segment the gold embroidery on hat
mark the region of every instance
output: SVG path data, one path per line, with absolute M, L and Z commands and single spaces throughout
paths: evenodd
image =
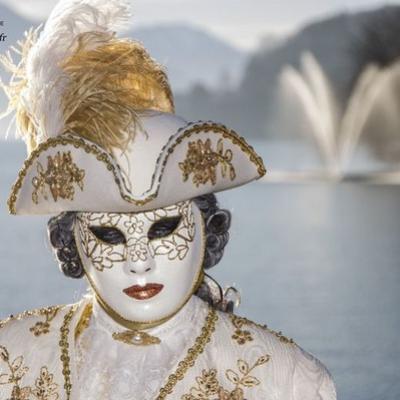
M 77 184 L 80 189 L 83 190 L 83 180 L 85 176 L 85 171 L 81 169 L 73 162 L 71 152 L 67 151 L 68 152 L 57 152 L 54 157 L 48 156 L 47 170 L 45 170 L 41 163 L 37 161 L 37 171 L 38 175 L 32 179 L 32 183 L 35 189 L 32 194 L 32 199 L 35 204 L 38 204 L 40 192 L 46 201 L 48 199 L 47 186 L 49 187 L 52 197 L 55 202 L 60 198 L 62 199 L 73 200 L 75 192 L 74 184 Z
M 223 178 L 229 177 L 232 182 L 236 177 L 236 173 L 232 163 L 233 153 L 231 149 L 224 151 L 223 144 L 223 140 L 219 138 L 215 152 L 211 146 L 211 141 L 209 138 L 204 141 L 200 139 L 193 142 L 189 142 L 186 158 L 183 162 L 179 163 L 179 167 L 183 173 L 183 182 L 187 181 L 190 175 L 193 174 L 192 181 L 197 187 L 201 184 L 206 184 L 210 181 L 215 186 L 217 179 L 217 173 L 216 169 L 219 163 L 221 167 L 221 174 Z

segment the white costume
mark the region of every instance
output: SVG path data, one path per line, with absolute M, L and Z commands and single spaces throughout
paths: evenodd
M 4 87 L 10 99 L 10 112 L 16 110 L 18 131 L 26 141 L 29 155 L 12 189 L 8 204 L 12 214 L 58 214 L 49 221 L 49 238 L 63 272 L 73 278 L 86 277 L 93 294 L 76 304 L 28 312 L 0 323 L 0 400 L 122 400 L 126 399 L 239 400 L 336 400 L 335 388 L 328 372 L 322 364 L 284 336 L 231 313 L 232 301 L 204 271 L 219 262 L 228 239 L 230 212 L 219 209 L 213 193 L 245 184 L 264 175 L 266 171 L 260 157 L 244 139 L 224 126 L 210 121 L 190 123 L 175 115 L 172 96 L 166 75 L 140 44 L 130 40 L 116 38 L 112 31 L 117 23 L 127 19 L 126 5 L 121 0 L 62 0 L 56 7 L 38 38 L 37 31 L 31 31 L 22 47 L 22 60 L 14 68 L 12 58 L 1 59 L 14 73 L 10 86 Z
M 160 338 L 162 345 L 141 347 L 133 347 L 113 339 L 112 334 L 121 330 L 121 326 L 111 319 L 96 303 L 87 328 L 79 335 L 77 328 L 85 317 L 85 307 L 93 302 L 89 299 L 75 305 L 41 312 L 42 316 L 24 316 L 5 323 L 1 331 L 1 342 L 8 345 L 0 349 L 2 355 L 7 354 L 9 361 L 1 363 L 0 399 L 12 398 L 11 393 L 32 391 L 30 397 L 15 397 L 23 399 L 89 399 L 180 399 L 184 400 L 205 399 L 237 399 L 332 400 L 336 398 L 334 386 L 329 374 L 320 362 L 283 336 L 235 315 L 213 310 L 205 303 L 194 295 L 181 311 L 165 323 L 148 331 Z M 47 320 L 48 324 L 45 329 L 43 323 Z M 35 394 L 41 392 L 42 397 Z

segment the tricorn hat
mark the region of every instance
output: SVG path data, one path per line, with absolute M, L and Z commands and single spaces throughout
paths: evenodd
M 51 14 L 43 30 L 30 30 L 21 46 L 21 60 L 16 66 L 10 55 L 3 56 L 2 63 L 14 72 L 10 84 L 3 86 L 10 100 L 8 112 L 16 112 L 17 131 L 25 139 L 28 149 L 28 156 L 12 189 L 8 202 L 10 212 L 14 214 L 51 214 L 66 211 L 90 211 L 135 212 L 162 207 L 205 194 L 220 191 L 244 184 L 265 175 L 265 169 L 261 159 L 242 137 L 223 125 L 209 121 L 188 122 L 174 114 L 173 98 L 165 71 L 148 54 L 141 44 L 133 40 L 117 38 L 113 30 L 129 17 L 127 5 L 120 0 L 61 0 Z

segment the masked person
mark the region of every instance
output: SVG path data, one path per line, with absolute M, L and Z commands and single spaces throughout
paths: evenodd
M 54 214 L 48 225 L 49 237 L 64 275 L 74 278 L 86 277 L 92 293 L 76 304 L 52 307 L 25 313 L 2 322 L 0 330 L 0 399 L 76 400 L 171 399 L 230 399 L 333 400 L 337 396 L 330 375 L 321 363 L 284 336 L 232 313 L 232 301 L 204 271 L 220 261 L 229 236 L 230 212 L 219 208 L 214 193 L 247 183 L 264 175 L 265 170 L 261 159 L 244 139 L 222 125 L 211 122 L 189 123 L 174 114 L 173 98 L 165 73 L 138 42 L 116 38 L 113 30 L 128 17 L 126 4 L 117 0 L 72 0 L 59 2 L 41 33 L 31 29 L 21 47 L 21 61 L 15 66 L 10 57 L 3 58 L 3 63 L 14 71 L 11 83 L 5 88 L 10 100 L 10 112 L 15 110 L 18 132 L 26 141 L 29 155 L 12 190 L 8 204 L 12 214 Z

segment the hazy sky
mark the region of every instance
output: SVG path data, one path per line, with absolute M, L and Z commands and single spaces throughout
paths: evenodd
M 294 30 L 310 20 L 326 16 L 330 14 L 342 11 L 354 11 L 382 6 L 389 3 L 381 0 L 306 0 L 132 0 L 134 16 L 134 23 L 139 26 L 157 23 L 186 22 L 195 24 L 209 30 L 241 47 L 248 48 L 254 47 L 262 36 L 269 33 L 285 33 Z M 35 21 L 40 21 L 44 19 L 58 0 L 0 0 L 15 11 Z M 390 1 L 390 4 L 399 4 L 400 0 Z

